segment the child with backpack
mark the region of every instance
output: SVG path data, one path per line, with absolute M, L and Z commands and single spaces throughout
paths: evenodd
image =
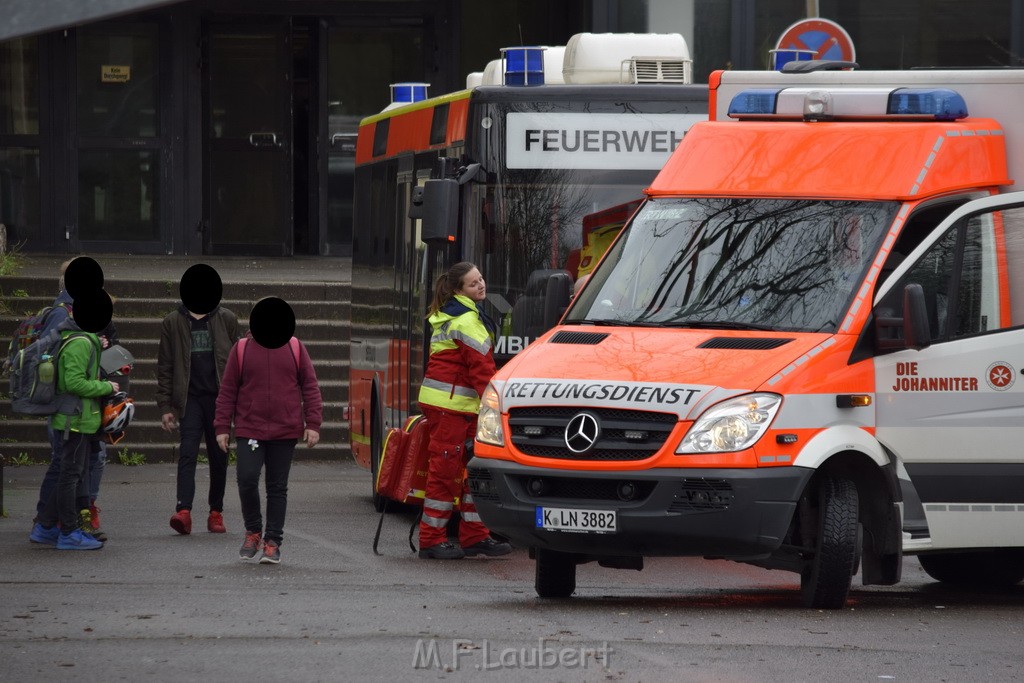
M 52 304 L 44 308 L 35 315 L 27 318 L 20 324 L 9 346 L 9 356 L 4 368 L 10 372 L 19 351 L 56 330 L 68 329 L 77 330 L 72 315 L 74 300 L 65 287 L 65 273 L 74 259 L 62 262 L 60 269 L 59 292 Z M 99 509 L 96 503 L 107 458 L 106 446 L 98 436 L 91 445 L 86 474 L 82 479 L 77 497 L 81 527 L 99 540 L 104 541 L 108 538 L 100 526 Z M 41 483 L 36 509 L 37 518 L 45 506 L 51 491 L 58 481 L 61 459 L 61 438 L 48 426 L 48 440 L 52 446 L 50 464 Z M 104 349 L 119 343 L 116 329 L 111 321 L 98 336 Z M 93 261 L 87 257 L 80 257 L 84 261 Z
M 101 425 L 102 415 L 99 398 L 119 392 L 118 383 L 99 380 L 101 344 L 97 334 L 109 324 L 112 316 L 112 301 L 102 288 L 79 293 L 72 319 L 81 331 L 76 331 L 66 324 L 60 332 L 61 341 L 53 363 L 57 393 L 63 404 L 50 418 L 50 426 L 60 439 L 61 457 L 57 485 L 52 491 L 30 534 L 31 542 L 55 546 L 61 550 L 89 550 L 101 548 L 103 544 L 87 531 L 80 528 L 79 510 L 76 500 L 80 483 L 86 471 L 87 462 Z

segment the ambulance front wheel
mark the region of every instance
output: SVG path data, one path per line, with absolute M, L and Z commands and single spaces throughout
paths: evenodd
M 921 555 L 917 557 L 925 572 L 932 578 L 940 582 L 963 586 L 996 587 L 1011 587 L 1024 580 L 1024 549 L 1015 549 L 998 549 L 990 551 L 979 551 Z
M 537 595 L 542 598 L 569 598 L 575 590 L 576 584 L 576 572 L 577 564 L 572 554 L 537 548 L 535 552 L 535 587 Z
M 801 592 L 804 606 L 819 609 L 841 609 L 845 604 L 859 555 L 858 530 L 859 503 L 855 484 L 847 479 L 834 478 L 826 476 L 820 480 L 815 495 L 801 502 L 808 506 L 801 518 L 810 520 L 810 528 L 804 530 L 805 545 L 809 542 L 813 553 L 801 573 Z

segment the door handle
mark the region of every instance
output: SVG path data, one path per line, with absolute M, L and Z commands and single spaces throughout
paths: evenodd
M 279 147 L 280 145 L 275 132 L 254 132 L 249 134 L 249 143 L 254 147 Z

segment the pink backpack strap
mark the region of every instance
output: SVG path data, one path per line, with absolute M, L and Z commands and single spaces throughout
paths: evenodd
M 241 337 L 236 345 L 236 360 L 239 367 L 238 373 L 239 375 L 239 384 L 241 384 L 242 373 L 244 358 L 244 352 L 245 346 L 249 337 Z M 301 357 L 299 340 L 294 336 L 290 338 L 289 343 L 296 367 L 297 379 L 299 378 L 299 371 L 301 366 L 300 359 Z

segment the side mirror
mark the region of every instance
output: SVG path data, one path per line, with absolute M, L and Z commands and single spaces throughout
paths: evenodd
M 906 347 L 919 350 L 930 346 L 931 335 L 926 302 L 923 287 L 916 283 L 910 283 L 905 286 L 903 294 L 903 334 Z
M 408 214 L 409 218 L 421 219 L 421 240 L 427 244 L 454 242 L 458 215 L 459 185 L 454 179 L 432 179 L 425 181 L 423 186 L 413 188 Z

